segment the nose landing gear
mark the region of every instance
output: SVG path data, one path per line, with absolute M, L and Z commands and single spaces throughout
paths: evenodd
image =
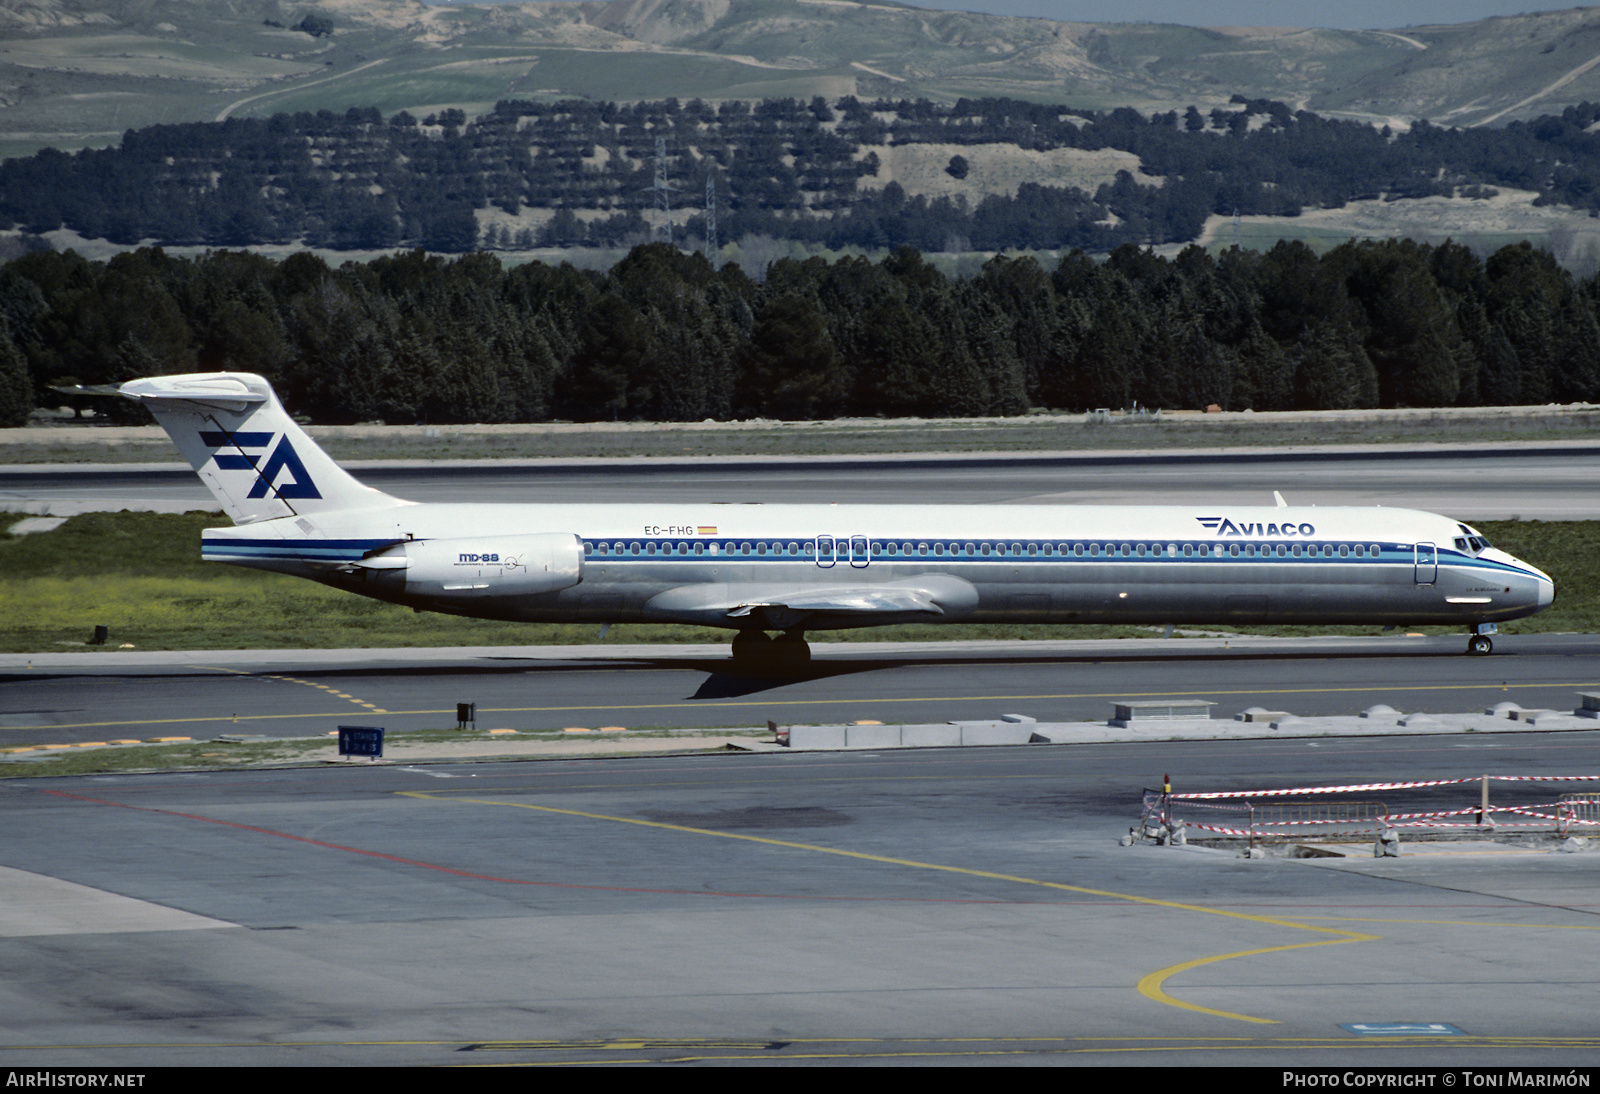
M 1475 625 L 1469 636 L 1466 651 L 1470 655 L 1486 655 L 1492 652 L 1493 644 L 1490 636 L 1497 632 L 1497 626 L 1492 623 Z

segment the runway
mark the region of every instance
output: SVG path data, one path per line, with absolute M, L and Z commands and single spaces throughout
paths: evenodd
M 1556 520 L 1600 519 L 1600 445 L 1566 443 L 1516 446 L 1351 446 L 1317 449 L 1168 452 L 1112 456 L 1070 454 L 673 460 L 663 459 L 351 463 L 349 467 L 362 481 L 397 496 L 420 501 L 545 502 L 600 499 L 613 502 L 659 501 L 665 493 L 684 501 L 792 503 L 1115 504 L 1178 505 L 1271 504 L 1274 489 L 1295 505 L 1376 505 L 1422 509 L 1466 520 L 1521 519 Z M 160 469 L 123 465 L 0 468 L 0 504 L 56 513 L 141 506 L 212 509 L 216 504 L 190 470 L 176 464 Z
M 1161 639 L 1084 642 L 817 644 L 814 663 L 802 675 L 753 676 L 734 669 L 725 647 L 633 646 L 411 650 L 126 652 L 0 656 L 0 746 L 179 735 L 205 739 L 225 732 L 304 737 L 332 731 L 338 724 L 380 724 L 393 731 L 453 727 L 456 703 L 476 702 L 480 728 L 738 727 L 854 721 L 939 722 L 1022 713 L 1043 721 L 1104 721 L 1116 699 L 1159 696 L 1209 699 L 1222 719 L 1254 705 L 1308 716 L 1351 715 L 1380 702 L 1408 711 L 1461 712 L 1511 700 L 1528 709 L 1573 709 L 1579 691 L 1600 690 L 1600 636 L 1504 635 L 1489 659 L 1464 656 L 1460 636 L 1416 638 L 1395 635 L 1376 639 Z

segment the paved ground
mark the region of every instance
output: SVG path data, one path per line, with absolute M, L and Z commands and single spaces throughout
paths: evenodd
M 749 676 L 734 670 L 725 647 L 666 646 L 512 647 L 416 650 L 105 652 L 0 655 L 0 747 L 160 736 L 212 737 L 225 732 L 301 737 L 324 733 L 341 724 L 379 724 L 393 731 L 454 727 L 456 703 L 476 702 L 480 729 L 557 730 L 568 727 L 735 727 L 855 721 L 938 722 L 1021 713 L 1043 721 L 1104 721 L 1119 698 L 1162 696 L 1211 700 L 1223 720 L 1253 705 L 1304 716 L 1354 715 L 1378 702 L 1406 711 L 1463 712 L 1510 700 L 1528 708 L 1573 710 L 1580 691 L 1600 689 L 1600 637 L 1579 635 L 1502 636 L 1487 659 L 1465 656 L 1461 637 L 1409 638 L 1398 634 L 1380 638 L 1139 640 L 1038 642 L 848 643 L 818 645 L 812 667 L 797 676 Z
M 1512 770 L 1552 772 L 1592 764 L 1599 736 L 1570 733 L 1500 737 L 1051 746 L 854 754 L 784 754 L 0 781 L 6 825 L 0 880 L 0 1058 L 11 1064 L 610 1062 L 670 1060 L 1181 1063 L 1469 1066 L 1600 1063 L 1594 992 L 1598 854 L 1245 861 L 1220 850 L 1116 845 L 1137 814 L 1138 789 L 1169 773 L 1186 789 Z M 1377 1040 L 1346 1027 L 1393 1021 L 1440 1024 L 1456 1034 Z

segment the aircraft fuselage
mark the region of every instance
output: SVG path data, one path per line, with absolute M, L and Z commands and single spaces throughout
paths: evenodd
M 1138 623 L 1477 624 L 1531 615 L 1553 600 L 1549 577 L 1499 550 L 1457 545 L 1469 530 L 1450 519 L 1419 511 L 1373 508 L 727 505 L 672 505 L 408 505 L 313 519 L 308 533 L 288 519 L 206 531 L 204 557 L 312 577 L 339 588 L 427 610 L 502 620 L 693 623 L 734 628 L 848 627 L 931 619 L 927 610 L 855 612 L 813 609 L 800 621 L 769 605 L 752 615 L 728 615 L 730 604 L 784 600 L 794 591 L 925 584 L 932 577 L 951 579 L 931 594 L 943 619 L 976 622 Z M 502 545 L 553 534 L 574 536 L 578 579 L 565 587 L 523 592 L 505 576 Z M 459 581 L 422 589 L 403 569 L 373 567 L 370 560 L 409 542 L 441 544 Z

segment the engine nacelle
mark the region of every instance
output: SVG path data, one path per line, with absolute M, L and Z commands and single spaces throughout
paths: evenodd
M 379 559 L 403 557 L 406 594 L 448 598 L 532 595 L 557 591 L 577 585 L 582 577 L 583 550 L 581 538 L 573 534 L 551 533 L 543 534 L 469 537 L 410 541 L 383 552 Z

